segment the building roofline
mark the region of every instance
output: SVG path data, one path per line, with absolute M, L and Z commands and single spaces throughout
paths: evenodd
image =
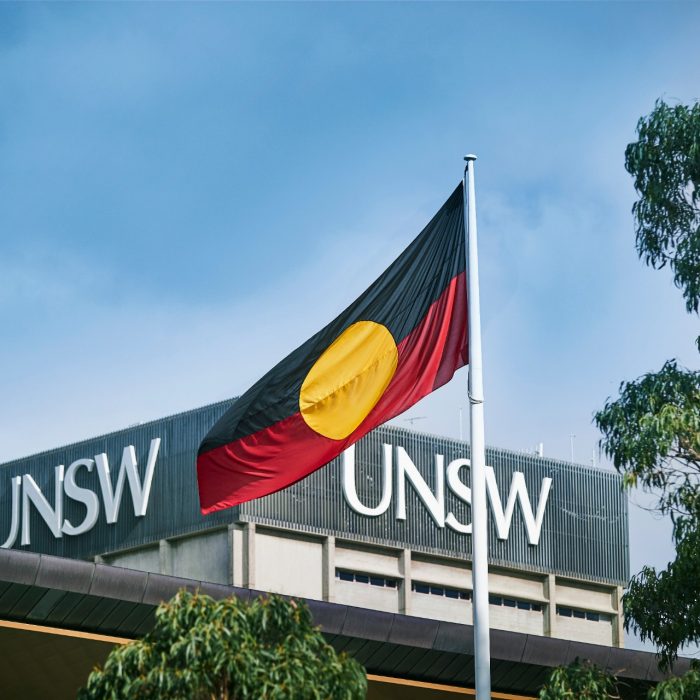
M 236 396 L 231 398 L 222 400 L 149 420 L 78 440 L 63 444 L 37 452 L 17 457 L 0 464 L 0 469 L 12 466 L 27 459 L 40 458 L 58 451 L 70 449 L 88 441 L 100 440 L 126 433 L 135 428 L 146 427 L 199 412 L 200 411 L 227 405 L 236 401 L 240 397 Z M 487 450 L 506 456 L 533 459 L 547 463 L 556 468 L 573 468 L 577 471 L 586 471 L 591 473 L 618 476 L 615 470 L 604 467 L 594 467 L 569 461 L 491 445 L 486 445 Z M 463 441 L 434 433 L 405 428 L 389 421 L 378 427 L 387 428 L 407 436 L 416 436 L 429 439 L 440 440 L 448 440 L 469 445 L 468 441 Z
M 264 592 L 16 550 L 0 550 L 0 618 L 10 620 L 124 637 L 138 637 L 152 629 L 155 610 L 159 603 L 169 599 L 180 589 L 196 590 L 218 599 L 233 595 L 245 599 L 268 594 Z M 354 607 L 336 603 L 307 600 L 314 621 L 337 650 L 345 650 L 360 661 L 370 673 L 465 686 L 473 685 L 473 626 Z M 629 683 L 642 686 L 662 680 L 655 654 L 553 638 L 491 629 L 491 644 L 493 688 L 506 692 L 535 693 L 548 675 L 551 668 L 571 662 L 576 658 L 589 659 Z M 676 675 L 689 669 L 690 659 L 679 658 L 674 669 Z

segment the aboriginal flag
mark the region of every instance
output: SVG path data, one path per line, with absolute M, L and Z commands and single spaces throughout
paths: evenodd
M 420 399 L 449 381 L 457 369 L 467 363 L 467 320 L 463 192 L 461 183 L 421 233 L 373 284 L 337 318 L 284 359 L 236 401 L 206 435 L 198 451 L 197 468 L 201 511 L 206 514 L 273 493 L 302 479 L 324 465 L 377 426 L 405 411 Z

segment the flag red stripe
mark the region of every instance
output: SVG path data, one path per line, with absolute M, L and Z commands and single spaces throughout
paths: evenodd
M 458 368 L 466 364 L 466 292 L 465 273 L 454 277 L 443 293 L 430 307 L 423 319 L 398 346 L 399 359 L 394 377 L 379 401 L 358 428 L 344 440 L 333 440 L 320 435 L 310 429 L 298 412 L 264 429 L 226 445 L 206 452 L 198 457 L 197 463 L 201 510 L 206 514 L 266 495 L 291 485 L 327 463 L 374 428 L 399 414 L 435 389 L 447 382 Z

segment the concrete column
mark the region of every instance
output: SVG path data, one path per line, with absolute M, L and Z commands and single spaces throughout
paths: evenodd
M 172 556 L 172 550 L 170 542 L 167 540 L 163 539 L 159 541 L 159 570 L 161 574 L 170 575 L 174 575 Z
M 554 574 L 548 574 L 544 582 L 544 594 L 547 599 L 547 602 L 544 607 L 544 635 L 554 637 L 556 630 L 556 580 Z
M 399 569 L 402 579 L 399 583 L 399 612 L 407 615 L 411 614 L 412 589 L 411 566 L 411 549 L 404 549 L 399 554 Z
M 622 586 L 617 586 L 612 592 L 612 606 L 615 611 L 612 620 L 612 637 L 613 645 L 620 648 L 624 648 L 624 620 L 622 600 L 623 592 Z
M 243 586 L 249 588 L 255 588 L 255 523 L 244 523 L 243 532 Z
M 335 536 L 329 536 L 324 539 L 322 546 L 322 597 L 324 601 L 335 602 Z
M 228 584 L 239 587 L 243 587 L 243 524 L 239 523 L 232 523 L 228 525 L 228 555 L 229 559 L 228 564 Z

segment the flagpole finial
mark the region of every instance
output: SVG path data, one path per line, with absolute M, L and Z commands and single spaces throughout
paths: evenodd
M 464 156 L 464 160 L 467 161 L 475 161 L 477 158 L 477 156 L 473 154 L 468 154 Z

